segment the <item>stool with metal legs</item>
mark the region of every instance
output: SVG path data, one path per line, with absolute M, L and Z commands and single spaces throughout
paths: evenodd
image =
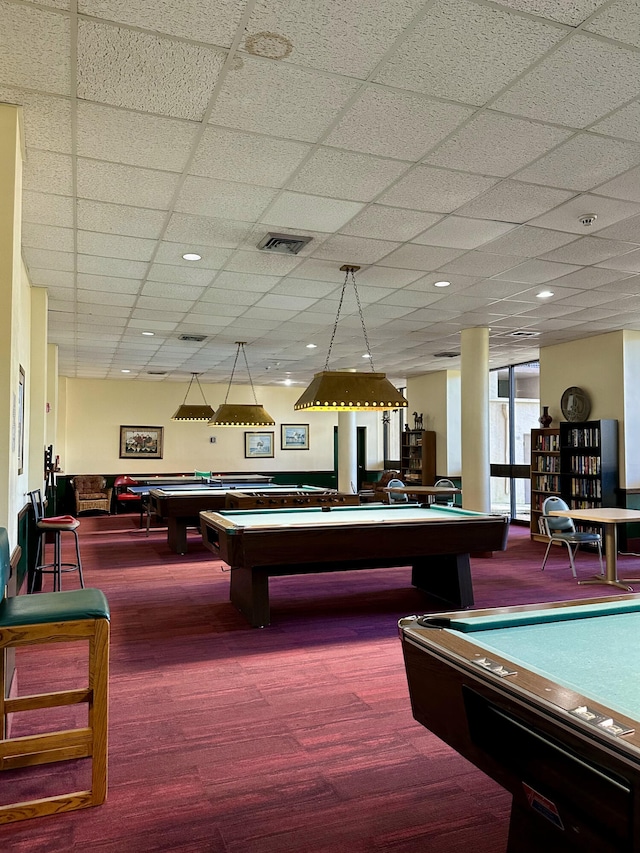
M 42 574 L 53 574 L 53 591 L 62 591 L 62 572 L 78 571 L 80 586 L 84 588 L 84 583 L 77 530 L 80 524 L 79 520 L 72 516 L 68 515 L 45 517 L 41 490 L 40 489 L 29 492 L 39 536 L 35 563 L 28 587 L 28 592 L 33 592 L 41 588 Z M 62 562 L 62 544 L 61 537 L 63 532 L 69 532 L 73 534 L 75 541 L 76 562 Z M 54 553 L 53 562 L 45 563 L 45 555 L 47 534 L 52 534 L 54 538 Z

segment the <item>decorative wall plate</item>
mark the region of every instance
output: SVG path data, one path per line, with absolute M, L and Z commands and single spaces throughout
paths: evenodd
M 591 407 L 590 399 L 587 393 L 581 387 L 571 386 L 564 391 L 561 400 L 561 408 L 563 415 L 568 422 L 582 422 L 588 420 Z

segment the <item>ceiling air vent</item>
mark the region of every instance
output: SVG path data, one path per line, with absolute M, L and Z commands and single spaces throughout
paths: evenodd
M 521 330 L 517 330 L 510 333 L 509 332 L 509 336 L 513 337 L 524 338 L 530 338 L 534 337 L 539 336 L 540 333 L 535 331 Z
M 257 248 L 264 251 L 287 254 L 298 254 L 304 246 L 313 239 L 309 236 L 300 236 L 285 234 L 271 233 L 267 233 L 263 239 L 257 244 Z
M 159 375 L 161 376 L 166 375 L 167 371 L 157 370 L 150 370 L 146 372 L 149 375 Z
M 206 340 L 206 336 L 204 335 L 188 334 L 184 334 L 179 336 L 179 340 L 183 341 L 194 342 L 202 342 Z
M 455 351 L 451 352 L 445 351 L 437 352 L 433 354 L 433 358 L 454 358 L 460 356 L 460 353 Z

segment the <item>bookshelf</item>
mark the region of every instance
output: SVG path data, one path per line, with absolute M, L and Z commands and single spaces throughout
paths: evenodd
M 561 479 L 560 428 L 542 428 L 532 430 L 531 439 L 531 505 L 530 526 L 531 538 L 538 541 L 546 541 L 546 537 L 539 533 L 539 519 L 542 513 L 542 506 L 545 499 L 553 495 L 561 497 Z
M 401 452 L 401 471 L 400 476 L 405 484 L 432 485 L 436 478 L 436 435 L 435 431 L 417 430 L 406 430 L 402 433 Z

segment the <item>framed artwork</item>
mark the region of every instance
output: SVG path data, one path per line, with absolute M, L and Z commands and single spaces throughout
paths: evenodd
M 274 432 L 252 432 L 244 432 L 245 440 L 245 458 L 263 458 L 274 457 Z
M 18 474 L 23 474 L 24 454 L 24 429 L 25 407 L 25 372 L 20 364 L 19 369 L 18 398 L 17 401 L 17 443 L 18 465 Z
M 309 424 L 281 424 L 281 450 L 305 450 L 309 449 Z
M 163 426 L 146 426 L 120 425 L 120 458 L 128 458 L 163 459 Z

